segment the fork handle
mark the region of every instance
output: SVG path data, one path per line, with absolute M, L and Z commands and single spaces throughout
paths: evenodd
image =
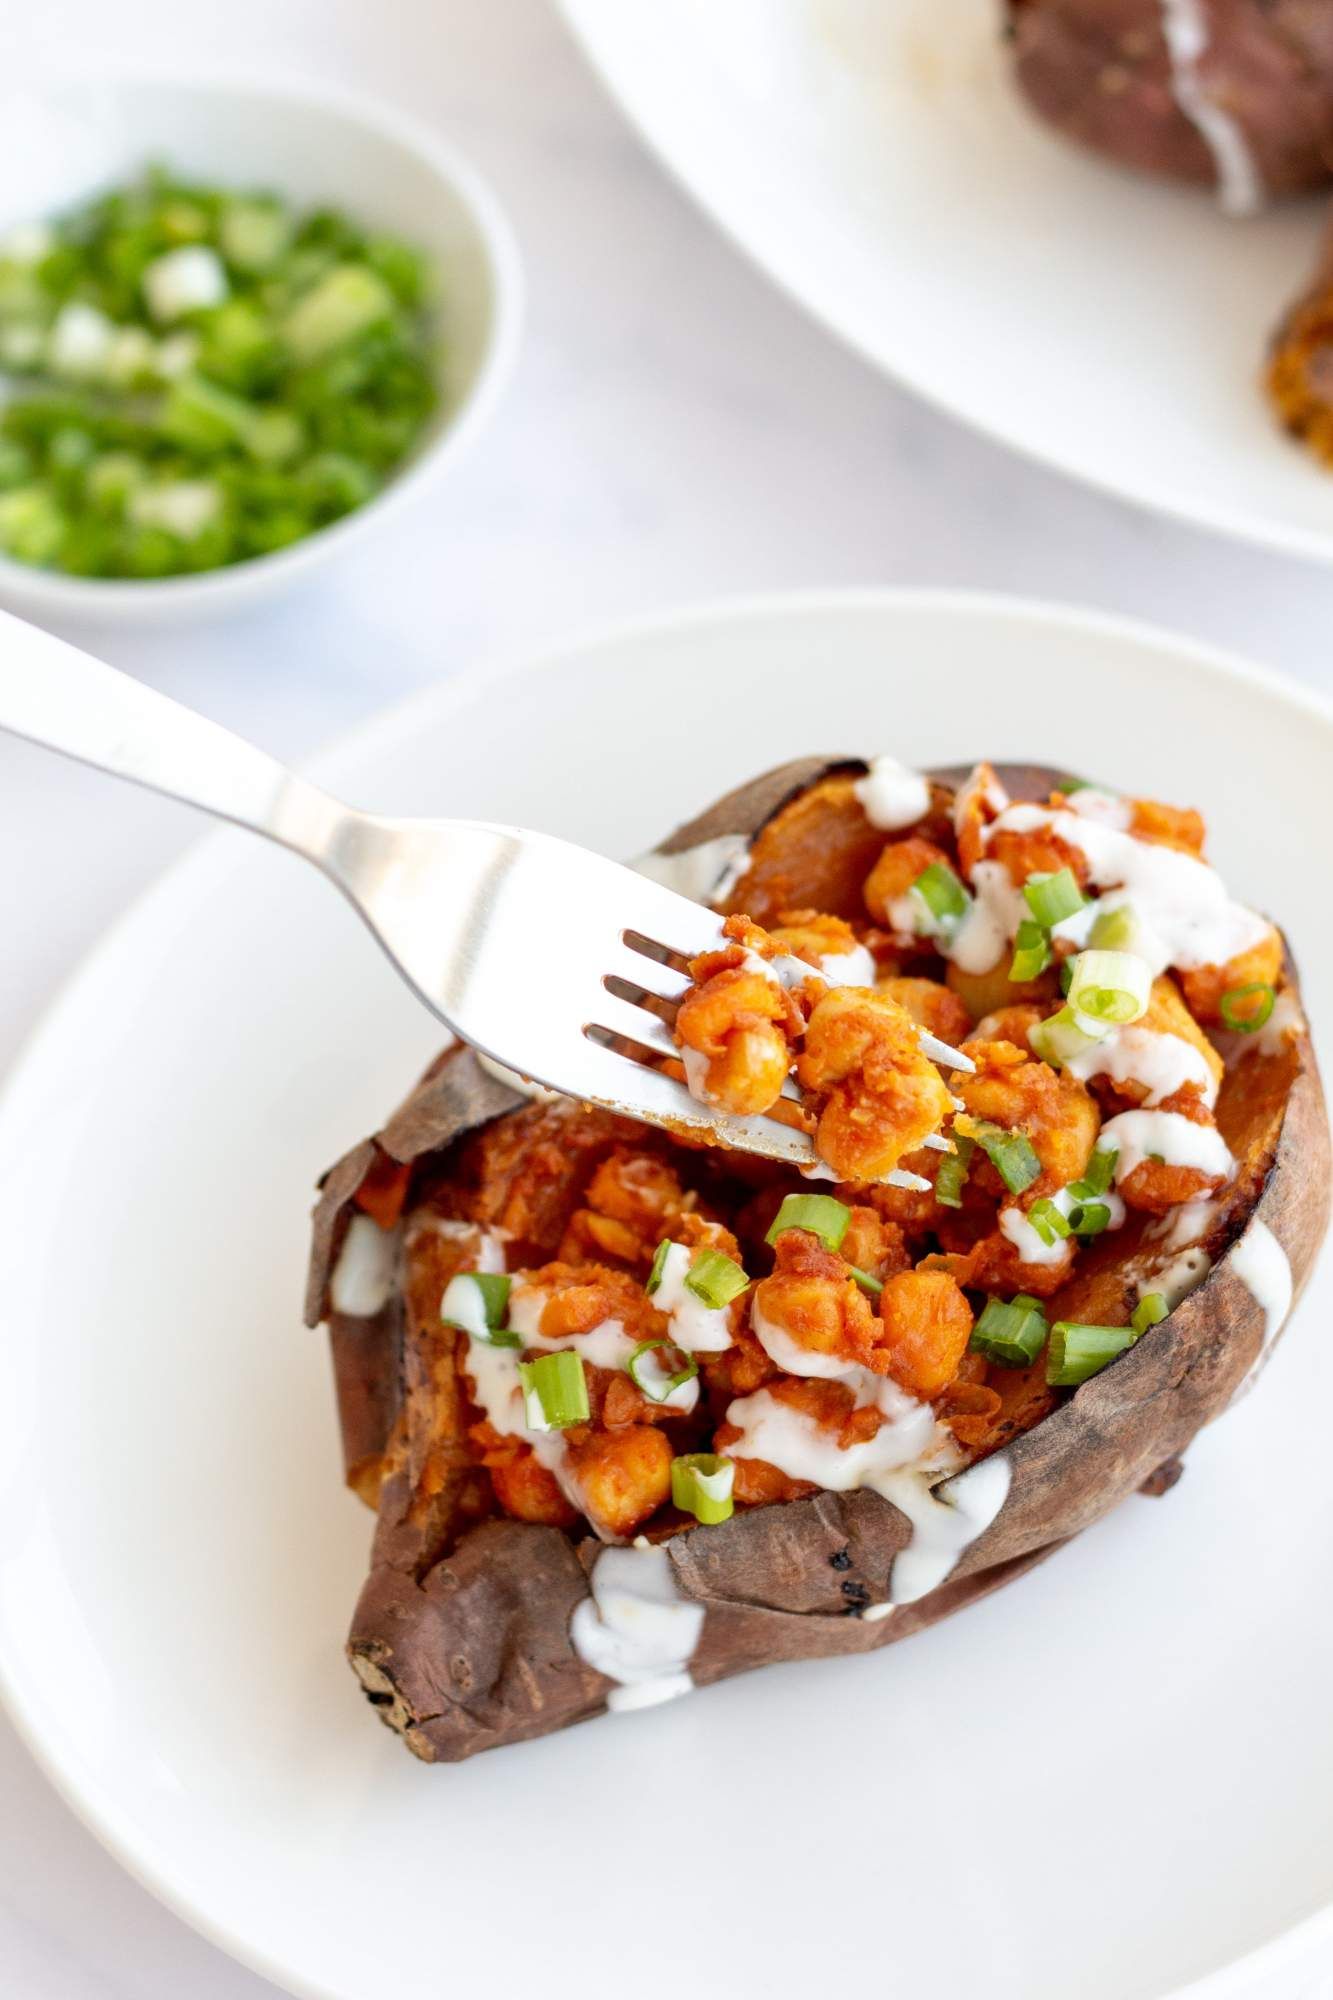
M 331 798 L 231 732 L 76 647 L 8 614 L 0 611 L 0 726 L 26 739 L 259 832 L 319 861 L 345 811 Z

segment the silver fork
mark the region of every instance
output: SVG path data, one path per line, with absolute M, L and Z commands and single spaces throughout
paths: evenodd
M 0 728 L 249 828 L 313 862 L 346 896 L 410 986 L 454 1034 L 519 1077 L 613 1111 L 808 1168 L 817 1160 L 808 1136 L 766 1116 L 735 1117 L 701 1104 L 656 1065 L 679 1054 L 668 1026 L 687 987 L 686 961 L 721 942 L 717 914 L 630 869 L 551 835 L 468 820 L 392 820 L 352 810 L 233 734 L 68 643 L 0 611 Z M 972 1067 L 961 1053 L 936 1042 L 930 1052 L 958 1068 Z M 889 1177 L 904 1185 L 926 1187 L 921 1177 L 901 1172 Z

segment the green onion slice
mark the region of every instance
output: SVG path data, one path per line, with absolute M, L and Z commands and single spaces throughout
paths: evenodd
M 712 1525 L 725 1521 L 733 1514 L 734 1463 L 727 1458 L 709 1453 L 681 1455 L 673 1460 L 671 1472 L 672 1501 L 677 1508 L 694 1516 L 701 1524 Z
M 1081 1054 L 1101 1039 L 1100 1034 L 1089 1033 L 1067 1005 L 1045 1020 L 1036 1024 L 1029 1032 L 1029 1044 L 1040 1059 L 1057 1068 Z
M 816 1236 L 828 1251 L 835 1253 L 839 1250 L 851 1218 L 851 1207 L 827 1195 L 789 1194 L 784 1198 L 765 1239 L 772 1246 L 783 1231 L 794 1228 L 803 1229 Z
M 1048 930 L 1055 924 L 1075 914 L 1084 907 L 1085 899 L 1072 870 L 1067 866 L 1056 872 L 1034 874 L 1024 883 L 1023 894 L 1034 919 L 1042 929 Z
M 725 1253 L 712 1249 L 705 1249 L 699 1253 L 684 1280 L 685 1287 L 712 1309 L 722 1309 L 743 1293 L 751 1282 L 743 1268 Z
M 1073 973 L 1068 996 L 1071 1008 L 1091 1022 L 1108 1026 L 1124 1025 L 1140 1018 L 1147 1010 L 1151 995 L 1152 975 L 1147 961 L 1132 952 L 1089 950 L 1077 954 L 1073 961 Z
M 879 1296 L 884 1289 L 883 1282 L 858 1267 L 849 1265 L 850 1274 L 859 1286 L 872 1296 Z
M 1170 1309 L 1165 1296 L 1160 1293 L 1151 1293 L 1143 1296 L 1135 1307 L 1131 1322 L 1132 1329 L 1136 1336 L 1141 1335 L 1148 1329 L 1168 1318 Z
M 1131 906 L 1124 904 L 1101 912 L 1094 921 L 1089 938 L 1090 945 L 1100 950 L 1115 951 L 1137 951 L 1141 940 L 1142 928 Z
M 578 1354 L 570 1350 L 561 1350 L 518 1365 L 525 1403 L 525 1419 L 529 1429 L 538 1431 L 561 1430 L 589 1419 L 590 1408 L 583 1362 Z
M 1027 1212 L 1027 1220 L 1046 1246 L 1053 1246 L 1056 1241 L 1065 1239 L 1073 1232 L 1070 1221 L 1054 1200 L 1044 1197 L 1035 1202 Z
M 1094 1150 L 1084 1175 L 1079 1181 L 1071 1185 L 1070 1193 L 1077 1200 L 1084 1200 L 1105 1194 L 1111 1185 L 1119 1155 L 1118 1148 L 1100 1149 Z
M 959 876 L 946 864 L 937 862 L 929 865 L 914 881 L 909 892 L 923 906 L 928 919 L 928 928 L 943 927 L 947 929 L 958 925 L 971 907 L 971 899 Z
M 1242 1033 L 1254 1033 L 1265 1025 L 1273 1012 L 1276 996 L 1273 986 L 1263 982 L 1256 982 L 1230 989 L 1221 996 L 1219 1007 L 1223 1021 L 1229 1029 Z
M 961 1135 L 954 1135 L 954 1154 L 943 1156 L 937 1171 L 934 1187 L 935 1199 L 942 1205 L 957 1208 L 962 1206 L 962 1196 L 976 1142 Z
M 1021 1193 L 1037 1179 L 1042 1171 L 1040 1161 L 1026 1135 L 1019 1131 L 1010 1131 L 990 1121 L 977 1121 L 971 1135 L 987 1154 L 1008 1190 L 1013 1193 Z
M 1071 1387 L 1076 1386 L 1097 1373 L 1131 1346 L 1137 1337 L 1133 1328 L 1062 1322 L 1056 1322 L 1051 1329 L 1046 1374 L 1048 1385 Z
M 648 1400 L 660 1404 L 667 1403 L 675 1391 L 699 1375 L 699 1365 L 693 1356 L 685 1355 L 664 1337 L 654 1337 L 641 1342 L 629 1357 L 626 1366 L 630 1377 Z M 683 1363 L 673 1372 L 668 1372 L 673 1362 Z
M 521 1335 L 504 1327 L 512 1281 L 510 1275 L 489 1273 L 463 1273 L 454 1277 L 446 1288 L 441 1305 L 441 1317 L 444 1324 L 457 1327 L 479 1342 L 498 1347 L 518 1347 L 522 1345 Z
M 658 1290 L 662 1281 L 667 1256 L 673 1245 L 671 1239 L 665 1239 L 657 1247 L 645 1286 L 646 1293 L 651 1296 Z
M 1040 1302 L 1030 1295 L 1020 1294 L 1007 1303 L 995 1298 L 990 1298 L 973 1328 L 969 1342 L 973 1350 L 1005 1367 L 1023 1367 L 1031 1363 L 1040 1352 L 1047 1339 L 1048 1327 Z
M 1019 925 L 1015 941 L 1015 949 L 1008 976 L 1011 982 L 1022 983 L 1034 980 L 1040 976 L 1053 961 L 1047 934 L 1039 923 L 1027 918 Z
M 1107 1203 L 1100 1201 L 1074 1202 L 1069 1211 L 1070 1230 L 1081 1239 L 1103 1233 L 1110 1223 L 1111 1209 Z

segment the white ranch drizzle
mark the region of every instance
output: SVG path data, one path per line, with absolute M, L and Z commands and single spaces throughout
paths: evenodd
M 1258 915 L 1230 899 L 1220 876 L 1210 865 L 1175 848 L 1145 841 L 1072 810 L 1022 804 L 1009 807 L 982 832 L 988 843 L 999 829 L 1019 833 L 1050 831 L 1085 857 L 1092 885 L 1117 892 L 1100 900 L 1099 911 L 1131 904 L 1142 933 L 1135 952 L 1147 959 L 1155 976 L 1171 965 L 1186 968 L 1223 964 L 1266 939 L 1269 927 Z M 1090 922 L 1090 911 L 1083 911 L 1079 920 L 1085 929 Z
M 964 1552 L 993 1524 L 1008 1497 L 1012 1474 L 1006 1454 L 998 1452 L 933 1490 L 922 1473 L 905 1473 L 888 1483 L 883 1491 L 913 1523 L 912 1541 L 896 1556 L 891 1574 L 888 1606 L 872 1606 L 865 1615 L 872 1618 L 885 1616 L 889 1608 L 916 1602 L 945 1582 Z
M 1179 1113 L 1156 1110 L 1132 1110 L 1119 1114 L 1104 1124 L 1099 1137 L 1099 1146 L 1107 1150 L 1114 1148 L 1119 1152 L 1113 1175 L 1119 1187 L 1137 1167 L 1153 1155 L 1169 1166 L 1195 1169 L 1207 1175 L 1229 1178 L 1234 1170 L 1234 1160 L 1219 1130 L 1213 1125 L 1200 1125 Z
M 1081 817 L 1088 818 L 1122 832 L 1128 832 L 1132 824 L 1133 810 L 1130 801 L 1119 795 L 1091 786 L 1081 786 L 1068 795 L 1068 808 Z
M 608 1709 L 624 1711 L 656 1705 L 689 1692 L 694 1684 L 688 1668 L 702 1634 L 705 1608 L 681 1596 L 667 1550 L 638 1540 L 631 1548 L 607 1548 L 598 1554 L 590 1579 L 591 1594 L 576 1606 L 570 1625 L 571 1642 L 580 1659 L 617 1684 L 608 1695 Z
M 1170 1312 L 1206 1279 L 1212 1268 L 1212 1259 L 1200 1245 L 1184 1249 L 1167 1263 L 1136 1284 L 1136 1293 L 1139 1300 L 1154 1293 L 1162 1295 Z
M 333 1311 L 353 1317 L 373 1318 L 388 1303 L 394 1284 L 401 1233 L 399 1229 L 383 1230 L 370 1216 L 361 1214 L 352 1218 L 329 1281 L 329 1302 Z
M 1118 1084 L 1133 1082 L 1145 1087 L 1144 1108 L 1153 1108 L 1189 1084 L 1199 1085 L 1202 1102 L 1210 1107 L 1216 1103 L 1218 1083 L 1201 1050 L 1181 1036 L 1133 1025 L 1114 1028 L 1100 1041 L 1064 1062 L 1064 1071 L 1085 1082 L 1102 1074 Z
M 1290 1042 L 1306 1032 L 1306 1025 L 1298 1002 L 1293 992 L 1286 990 L 1277 996 L 1271 1013 L 1263 1028 L 1254 1035 L 1252 1045 L 1262 1055 L 1271 1057 L 1281 1054 Z
M 659 1275 L 658 1289 L 652 1294 L 653 1306 L 668 1315 L 671 1341 L 683 1351 L 691 1354 L 723 1352 L 733 1344 L 730 1313 L 728 1308 L 711 1308 L 685 1285 L 694 1254 L 687 1245 L 671 1242 L 666 1249 Z
M 883 755 L 870 760 L 867 775 L 855 782 L 853 790 L 872 826 L 885 831 L 896 831 L 918 823 L 930 811 L 931 795 L 929 782 L 921 773 L 907 767 L 891 756 Z
M 1040 1266 L 1056 1266 L 1065 1261 L 1075 1250 L 1074 1238 L 1056 1238 L 1048 1246 L 1022 1209 L 1010 1204 L 999 1211 L 999 1228 L 1017 1250 L 1023 1263 Z M 1126 1219 L 1126 1204 L 1115 1192 L 1108 1190 L 1094 1199 L 1109 1210 L 1105 1228 L 1107 1232 L 1120 1228 Z M 1067 1185 L 1050 1198 L 1058 1211 L 1067 1218 L 1079 1199 Z
M 1289 1260 L 1283 1247 L 1267 1224 L 1256 1215 L 1229 1254 L 1230 1267 L 1240 1279 L 1264 1314 L 1264 1333 L 1259 1352 L 1237 1391 L 1238 1395 L 1250 1388 L 1267 1361 L 1273 1344 L 1289 1315 L 1293 1300 L 1293 1279 Z
M 1006 867 L 996 861 L 980 860 L 973 867 L 971 882 L 973 901 L 968 912 L 951 936 L 941 939 L 940 950 L 964 972 L 979 975 L 990 971 L 998 962 L 1029 911 L 1022 893 L 1014 884 Z
M 722 835 L 677 853 L 668 855 L 651 852 L 641 856 L 633 864 L 635 871 L 697 902 L 708 903 L 721 901 L 729 895 L 745 872 L 749 856 L 749 840 L 744 834 L 735 833 Z
M 844 952 L 821 955 L 818 969 L 820 976 L 832 987 L 848 986 L 873 987 L 877 976 L 877 962 L 867 946 L 857 943 Z
M 1226 214 L 1240 217 L 1257 213 L 1265 203 L 1265 184 L 1242 124 L 1209 94 L 1199 68 L 1209 46 L 1209 26 L 1203 0 L 1160 0 L 1164 37 L 1171 62 L 1173 94 L 1178 105 L 1206 145 L 1213 159 L 1220 205 Z

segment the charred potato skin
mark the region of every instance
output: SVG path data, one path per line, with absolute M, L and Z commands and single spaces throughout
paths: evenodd
M 893 1561 L 911 1537 L 905 1517 L 873 1492 L 829 1493 L 737 1514 L 725 1524 L 671 1533 L 666 1543 L 680 1592 L 707 1610 L 690 1673 L 700 1686 L 776 1661 L 865 1652 L 907 1637 L 1011 1581 L 1137 1490 L 1167 1491 L 1180 1453 L 1236 1397 L 1267 1349 L 1265 1315 L 1226 1254 L 1255 1218 L 1269 1227 L 1287 1255 L 1298 1301 L 1328 1223 L 1330 1142 L 1320 1078 L 1308 1035 L 1299 1035 L 1280 1059 L 1283 1095 L 1272 1093 L 1270 1124 L 1206 1244 L 1215 1262 L 1206 1281 L 1114 1365 L 1003 1446 L 1012 1474 L 1003 1509 L 936 1591 L 876 1622 L 860 1615 L 886 1598 Z M 568 1628 L 601 1545 L 590 1535 L 576 1543 L 557 1530 L 497 1519 L 469 1528 L 441 1555 L 405 1517 L 403 1476 L 394 1466 L 393 1422 L 400 1400 L 393 1306 L 375 1322 L 332 1324 L 340 1414 L 349 1465 L 372 1444 L 387 1454 L 374 1559 L 351 1625 L 347 1653 L 370 1701 L 420 1759 L 451 1762 L 600 1714 L 613 1686 L 574 1653 Z M 796 883 L 801 903 L 816 903 L 847 874 L 840 839 L 860 857 L 869 845 L 851 787 L 863 764 L 835 758 L 805 760 L 757 780 L 683 828 L 659 851 L 680 853 L 729 831 L 748 833 L 752 864 L 727 901 L 732 909 L 785 901 Z M 447 1052 L 378 1137 L 391 1158 L 448 1162 L 456 1142 L 521 1103 L 462 1049 Z M 372 1147 L 356 1148 L 327 1175 L 317 1213 L 308 1312 L 312 1324 L 327 1317 L 327 1283 Z M 1049 768 L 1008 765 L 997 772 L 1012 797 L 1043 797 L 1059 779 Z M 1133 1270 L 1109 1255 L 1090 1280 L 1130 1301 Z M 968 767 L 935 772 L 934 819 Z M 784 817 L 799 832 L 795 856 L 782 856 Z M 1300 997 L 1294 967 L 1287 961 L 1285 989 Z
M 1200 185 L 1213 184 L 1217 171 L 1209 148 L 1177 101 L 1162 23 L 1162 0 L 1006 0 L 1007 25 L 1018 87 L 1038 115 L 1070 140 L 1136 171 Z M 1297 0 L 1204 0 L 1212 39 L 1199 67 L 1206 89 L 1237 119 L 1268 194 L 1284 196 L 1320 188 L 1333 176 L 1333 28 L 1325 9 Z

